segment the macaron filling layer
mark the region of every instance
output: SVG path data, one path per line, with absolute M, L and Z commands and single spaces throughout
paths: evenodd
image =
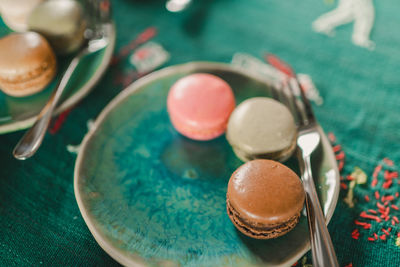
M 24 75 L 21 80 L 13 79 L 0 79 L 0 86 L 4 92 L 10 95 L 15 96 L 26 96 L 35 93 L 39 91 L 52 80 L 56 73 L 56 66 L 55 61 L 50 67 L 48 63 L 40 69 L 38 68 L 28 74 Z M 32 74 L 31 78 L 28 76 Z
M 41 76 L 45 71 L 52 70 L 55 66 L 56 65 L 55 61 L 50 58 L 49 59 L 42 61 L 44 62 L 35 68 L 25 73 L 18 74 L 16 73 L 10 73 L 9 76 L 5 76 L 5 72 L 2 72 L 3 76 L 0 76 L 0 81 L 1 83 L 14 84 L 22 83 L 36 78 Z
M 246 154 L 246 152 L 245 151 L 240 149 L 240 147 L 231 145 L 237 157 L 244 161 L 248 161 L 256 159 L 272 159 L 280 161 L 284 161 L 288 159 L 293 153 L 297 145 L 297 134 L 296 134 L 293 139 L 291 145 L 284 150 L 267 153 L 257 154 Z
M 232 174 L 228 184 L 226 199 L 227 213 L 235 227 L 244 234 L 257 239 L 266 239 L 275 238 L 285 234 L 294 228 L 299 221 L 300 215 L 303 208 L 305 197 L 304 189 L 300 179 L 296 173 L 286 166 L 276 161 L 263 159 L 257 159 L 249 161 L 242 165 Z
M 57 64 L 55 54 L 46 39 L 39 34 L 34 32 L 27 32 L 23 33 L 12 33 L 0 39 L 0 89 L 7 94 L 14 96 L 26 96 L 40 91 L 46 87 L 51 81 L 55 75 Z
M 262 224 L 255 222 L 251 222 L 241 217 L 237 211 L 231 204 L 227 196 L 227 211 L 229 216 L 231 220 L 240 231 L 245 234 L 259 239 L 266 239 L 275 238 L 284 235 L 295 227 L 299 221 L 300 213 L 297 214 L 285 221 L 277 224 Z

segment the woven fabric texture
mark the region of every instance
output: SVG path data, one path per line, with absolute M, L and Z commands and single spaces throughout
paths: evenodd
M 360 239 L 351 238 L 351 233 L 355 228 L 354 221 L 362 211 L 371 208 L 369 203 L 362 201 L 364 195 L 372 196 L 376 190 L 370 186 L 373 170 L 386 156 L 400 165 L 400 49 L 399 18 L 400 2 L 396 0 L 375 1 L 375 21 L 370 38 L 377 46 L 372 50 L 356 46 L 351 41 L 353 23 L 337 27 L 335 36 L 331 37 L 314 32 L 311 25 L 314 20 L 337 5 L 319 0 L 287 1 L 269 0 L 232 1 L 222 0 L 197 0 L 183 13 L 170 13 L 165 8 L 165 1 L 114 0 L 113 9 L 117 31 L 116 54 L 146 28 L 155 27 L 157 33 L 153 40 L 161 44 L 172 55 L 167 66 L 192 61 L 212 61 L 229 62 L 235 52 L 249 53 L 261 59 L 266 52 L 274 53 L 288 62 L 299 72 L 310 74 L 324 101 L 322 106 L 315 106 L 315 113 L 325 131 L 334 133 L 346 154 L 344 175 L 351 173 L 357 165 L 369 176 L 366 184 L 356 186 L 354 190 L 354 207 L 350 208 L 343 200 L 348 191 L 343 190 L 329 227 L 340 265 L 344 266 L 351 263 L 355 266 L 400 266 L 400 247 L 396 246 L 396 234 L 400 229 L 399 223 L 394 225 L 390 236 L 385 240 L 368 241 L 366 237 L 372 235 L 376 225 L 368 230 L 360 230 Z M 133 71 L 133 67 L 126 57 L 116 65 L 111 66 L 92 92 L 70 112 L 60 130 L 54 134 L 47 134 L 40 150 L 32 159 L 17 162 L 12 156 L 12 149 L 22 135 L 21 131 L 0 136 L 0 266 L 112 266 L 119 265 L 98 246 L 81 217 L 73 192 L 73 172 L 76 155 L 67 151 L 67 145 L 78 145 L 87 131 L 87 121 L 95 118 L 106 104 L 125 87 L 117 80 Z M 400 191 L 396 178 L 391 192 Z M 395 164 L 390 171 L 399 171 Z

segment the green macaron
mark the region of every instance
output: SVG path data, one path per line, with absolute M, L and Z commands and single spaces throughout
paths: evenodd
M 241 160 L 245 161 L 260 158 L 284 161 L 292 155 L 296 147 L 297 128 L 292 115 L 288 108 L 283 104 L 271 98 L 263 97 L 254 97 L 246 100 L 236 107 L 231 115 L 228 123 L 226 136 L 235 153 Z

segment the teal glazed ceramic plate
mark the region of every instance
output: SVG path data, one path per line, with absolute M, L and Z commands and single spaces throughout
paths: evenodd
M 36 116 L 44 106 L 48 100 L 52 92 L 56 87 L 73 56 L 66 57 L 57 57 L 57 75 L 49 85 L 42 91 L 33 95 L 25 97 L 15 97 L 9 96 L 0 91 L 0 134 L 24 129 L 29 127 L 34 123 Z M 88 94 L 105 71 L 111 59 L 115 42 L 115 34 L 112 35 L 110 44 L 105 48 L 98 52 L 87 56 L 82 59 L 68 84 L 61 101 L 55 112 L 56 115 L 72 106 Z M 0 17 L 0 38 L 12 32 L 3 22 Z
M 103 249 L 121 264 L 129 266 L 270 266 L 291 265 L 310 249 L 307 219 L 303 214 L 299 224 L 285 236 L 271 240 L 257 240 L 246 237 L 237 231 L 227 216 L 225 199 L 228 181 L 232 172 L 242 164 L 232 151 L 224 136 L 208 142 L 191 141 L 177 133 L 170 123 L 166 108 L 166 99 L 170 86 L 180 78 L 192 73 L 203 72 L 219 76 L 230 84 L 235 93 L 237 104 L 250 97 L 261 96 L 272 96 L 274 87 L 267 81 L 225 64 L 201 62 L 195 62 L 166 68 L 140 79 L 118 95 L 102 112 L 92 128 L 84 139 L 75 165 L 74 190 L 81 213 L 92 234 Z M 339 178 L 335 158 L 325 134 L 321 130 L 322 145 L 313 159 L 315 178 L 319 195 L 328 222 L 335 208 L 339 191 Z M 286 164 L 298 172 L 296 160 L 292 158 Z

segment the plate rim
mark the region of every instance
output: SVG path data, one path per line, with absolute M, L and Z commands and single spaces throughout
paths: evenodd
M 250 72 L 239 67 L 233 66 L 227 63 L 203 61 L 193 61 L 191 62 L 174 65 L 167 67 L 149 74 L 135 81 L 129 85 L 109 102 L 103 109 L 97 117 L 93 125 L 85 135 L 82 142 L 75 162 L 74 171 L 74 192 L 78 207 L 87 226 L 92 235 L 103 250 L 115 260 L 124 266 L 147 267 L 143 259 L 135 255 L 130 254 L 129 256 L 121 250 L 116 247 L 109 244 L 110 242 L 97 230 L 96 223 L 91 220 L 89 215 L 85 208 L 79 188 L 79 171 L 83 162 L 83 155 L 87 145 L 91 138 L 108 115 L 118 104 L 141 88 L 145 84 L 168 75 L 174 72 L 182 70 L 188 71 L 197 69 L 203 67 L 211 67 L 215 69 L 235 71 L 246 75 L 263 83 L 272 84 L 273 82 L 262 78 L 262 76 Z M 336 182 L 332 198 L 332 204 L 327 211 L 326 215 L 326 223 L 328 225 L 332 217 L 338 201 L 340 186 L 339 176 L 340 176 L 332 148 L 322 128 L 318 125 L 321 136 L 321 140 L 325 147 L 330 150 L 327 154 L 329 161 L 334 161 L 333 170 L 335 173 Z M 289 266 L 296 262 L 303 255 L 310 250 L 310 241 L 308 244 L 288 261 L 276 266 Z
M 54 117 L 76 104 L 89 94 L 101 78 L 106 71 L 109 64 L 111 60 L 115 45 L 116 39 L 116 30 L 115 23 L 111 22 L 113 28 L 110 40 L 110 42 L 105 49 L 104 55 L 101 61 L 93 75 L 90 78 L 80 89 L 71 96 L 61 103 L 61 105 L 55 109 L 53 116 Z M 1 125 L 0 126 L 0 134 L 4 134 L 13 132 L 25 129 L 31 126 L 35 121 L 37 116 L 33 116 L 23 120 L 18 121 L 14 121 Z

